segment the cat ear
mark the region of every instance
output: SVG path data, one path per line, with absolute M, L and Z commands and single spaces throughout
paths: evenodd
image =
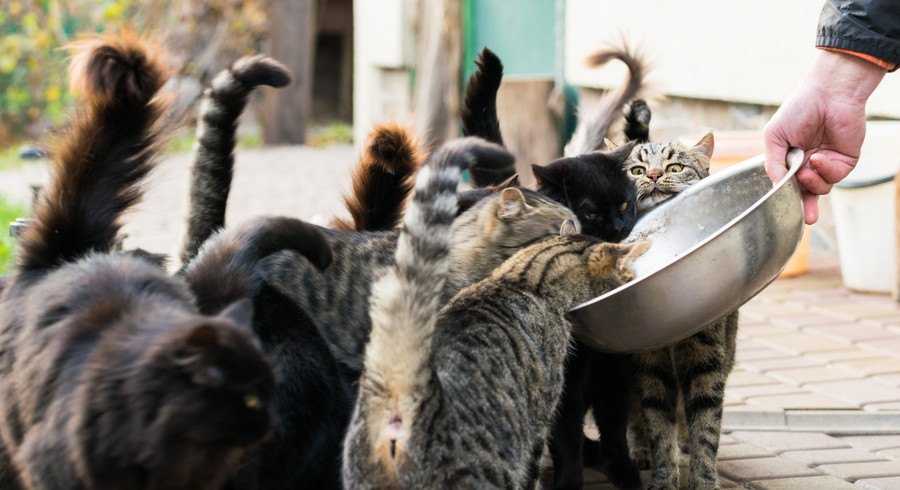
M 575 222 L 571 219 L 566 219 L 561 226 L 560 232 L 560 236 L 576 235 L 579 231 L 577 226 Z
M 225 309 L 220 312 L 218 316 L 226 319 L 241 327 L 248 329 L 251 329 L 254 310 L 252 301 L 247 298 L 243 298 L 228 305 Z
M 620 146 L 609 152 L 604 152 L 609 158 L 618 163 L 622 162 L 629 157 L 632 151 L 636 144 L 636 141 L 629 141 L 624 144 Z
M 560 171 L 556 166 L 545 165 L 545 166 L 534 164 L 532 166 L 532 170 L 539 185 L 552 185 L 557 187 L 561 187 L 561 178 Z
M 189 329 L 182 338 L 181 344 L 174 354 L 174 362 L 188 371 L 193 383 L 210 386 L 221 386 L 225 381 L 225 376 L 221 369 L 212 363 L 212 358 L 220 346 L 219 334 L 214 326 L 207 324 L 199 324 Z
M 498 190 L 506 189 L 512 187 L 516 187 L 520 185 L 518 178 L 518 174 L 515 174 L 508 178 L 504 181 L 493 187 Z
M 708 161 L 712 158 L 714 147 L 714 141 L 713 132 L 710 131 L 702 137 L 700 141 L 691 148 L 691 151 L 700 153 L 705 156 L 707 160 L 705 165 L 707 170 L 709 165 Z
M 497 214 L 500 219 L 509 219 L 522 213 L 527 206 L 527 203 L 524 195 L 518 188 L 507 188 L 502 191 L 500 195 L 499 204 L 497 211 Z
M 610 150 L 614 150 L 618 148 L 618 146 L 614 142 L 607 138 L 604 138 L 604 142 L 607 149 Z

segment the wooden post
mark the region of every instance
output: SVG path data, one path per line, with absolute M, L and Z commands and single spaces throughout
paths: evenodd
M 415 114 L 415 128 L 418 135 L 432 148 L 459 134 L 458 114 L 460 101 L 460 69 L 462 44 L 461 21 L 461 0 L 427 0 L 419 3 L 420 11 L 418 30 L 417 71 L 414 90 L 413 106 Z
M 312 110 L 312 97 L 313 77 L 318 19 L 318 0 L 272 0 L 270 11 L 270 29 L 268 54 L 286 65 L 293 72 L 293 82 L 287 86 L 277 90 L 265 90 L 263 98 L 263 139 L 266 144 L 303 144 L 306 140 L 306 130 Z

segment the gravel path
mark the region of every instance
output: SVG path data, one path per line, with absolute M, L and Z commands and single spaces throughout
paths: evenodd
M 313 148 L 299 146 L 276 147 L 238 151 L 236 159 L 235 175 L 227 213 L 228 223 L 235 223 L 254 216 L 270 214 L 294 216 L 325 225 L 334 214 L 345 214 L 341 196 L 350 184 L 350 171 L 357 159 L 357 152 L 351 145 Z M 164 159 L 148 181 L 145 198 L 126 219 L 127 246 L 141 247 L 150 251 L 170 253 L 176 256 L 183 232 L 187 208 L 190 162 L 190 154 L 177 154 Z M 47 166 L 42 164 L 33 164 L 0 173 L 0 194 L 13 201 L 25 203 L 30 201 L 30 184 L 47 182 Z

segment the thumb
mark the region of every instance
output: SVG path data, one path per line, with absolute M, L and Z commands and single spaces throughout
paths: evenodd
M 786 157 L 789 145 L 778 133 L 778 131 L 767 127 L 765 133 L 765 169 L 770 179 L 775 183 L 779 182 L 788 172 Z

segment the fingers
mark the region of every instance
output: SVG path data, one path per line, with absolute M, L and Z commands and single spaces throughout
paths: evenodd
M 777 183 L 787 174 L 788 170 L 786 163 L 786 156 L 789 146 L 786 140 L 782 137 L 780 132 L 777 128 L 777 124 L 775 120 L 765 127 L 765 168 L 768 175 L 773 183 Z
M 834 184 L 844 179 L 856 166 L 857 158 L 847 156 L 843 154 L 828 150 L 824 150 L 815 153 L 809 157 L 809 165 L 815 172 L 821 176 L 824 181 L 830 184 Z
M 814 224 L 818 218 L 818 204 L 817 206 L 818 195 L 813 194 L 806 191 L 803 191 L 802 197 L 804 213 L 804 222 L 808 225 Z

